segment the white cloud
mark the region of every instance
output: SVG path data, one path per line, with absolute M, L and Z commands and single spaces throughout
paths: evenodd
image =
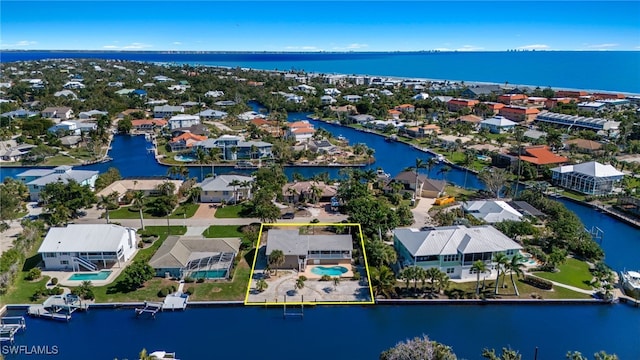
M 103 49 L 114 50 L 136 50 L 152 48 L 154 46 L 147 44 L 134 42 L 128 45 L 123 46 L 111 45 L 105 45 L 102 47 Z
M 603 50 L 612 48 L 620 46 L 618 45 L 620 44 L 612 43 L 605 43 L 601 44 L 596 44 L 588 45 L 587 48 L 592 49 L 598 49 Z
M 15 48 L 28 47 L 37 44 L 37 42 L 35 41 L 22 40 L 15 43 L 12 43 L 8 44 L 4 43 L 0 44 L 1 47 L 6 48 Z
M 464 45 L 460 48 L 456 49 L 458 51 L 477 51 L 482 50 L 485 48 L 472 45 Z
M 182 42 L 176 41 L 171 44 L 175 45 L 182 45 Z
M 519 47 L 516 49 L 527 50 L 546 50 L 550 48 L 548 45 L 544 44 L 530 44 L 532 45 L 527 45 Z
M 323 50 L 315 46 L 311 46 L 307 45 L 305 46 L 286 46 L 285 49 L 286 50 L 308 51 L 321 51 Z
M 368 47 L 368 44 L 354 43 L 352 43 L 342 47 L 335 46 L 331 49 L 336 50 L 356 50 L 363 49 Z

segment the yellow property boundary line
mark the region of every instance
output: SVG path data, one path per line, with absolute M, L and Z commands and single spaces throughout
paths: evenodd
M 271 306 L 275 305 L 279 306 L 292 305 L 366 305 L 375 304 L 375 300 L 371 283 L 369 268 L 364 242 L 361 224 L 357 223 L 268 223 L 270 224 L 261 223 L 259 234 L 255 246 L 255 253 L 245 298 L 244 305 L 261 306 Z M 270 227 L 280 226 L 289 227 L 329 226 L 350 226 L 357 227 L 359 234 L 368 286 L 369 289 L 370 301 L 315 301 L 311 302 L 307 301 L 277 302 L 249 302 L 248 298 L 251 288 L 254 271 L 257 260 L 264 227 Z

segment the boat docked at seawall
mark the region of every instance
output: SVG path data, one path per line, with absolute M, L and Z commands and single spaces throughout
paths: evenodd
M 238 161 L 234 168 L 237 169 L 258 169 L 259 167 L 260 166 L 256 165 L 249 161 Z
M 640 300 L 640 272 L 636 271 L 621 271 L 620 274 L 620 280 L 621 286 L 626 295 Z
M 147 358 L 160 360 L 165 359 L 179 360 L 176 357 L 175 353 L 172 353 L 164 351 L 155 351 L 149 354 L 148 354 Z

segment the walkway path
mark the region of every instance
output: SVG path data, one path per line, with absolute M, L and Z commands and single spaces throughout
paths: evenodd
M 531 273 L 525 273 L 525 275 L 536 276 L 535 277 L 548 281 L 550 281 L 553 285 L 561 287 L 577 292 L 589 295 L 593 295 L 596 291 L 592 290 L 587 290 L 576 287 L 569 285 L 546 279 L 545 279 L 538 277 Z

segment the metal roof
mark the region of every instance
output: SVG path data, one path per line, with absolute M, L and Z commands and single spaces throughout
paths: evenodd
M 292 230 L 285 230 L 273 229 L 268 231 L 266 255 L 270 255 L 273 250 L 282 250 L 285 255 L 307 255 L 309 251 L 333 250 L 334 251 L 353 251 L 352 240 L 350 235 L 300 235 L 298 229 Z
M 71 224 L 66 227 L 54 227 L 50 228 L 38 251 L 40 253 L 71 252 L 116 252 L 120 246 L 123 238 L 128 238 L 127 231 L 135 231 L 128 228 L 113 224 Z

